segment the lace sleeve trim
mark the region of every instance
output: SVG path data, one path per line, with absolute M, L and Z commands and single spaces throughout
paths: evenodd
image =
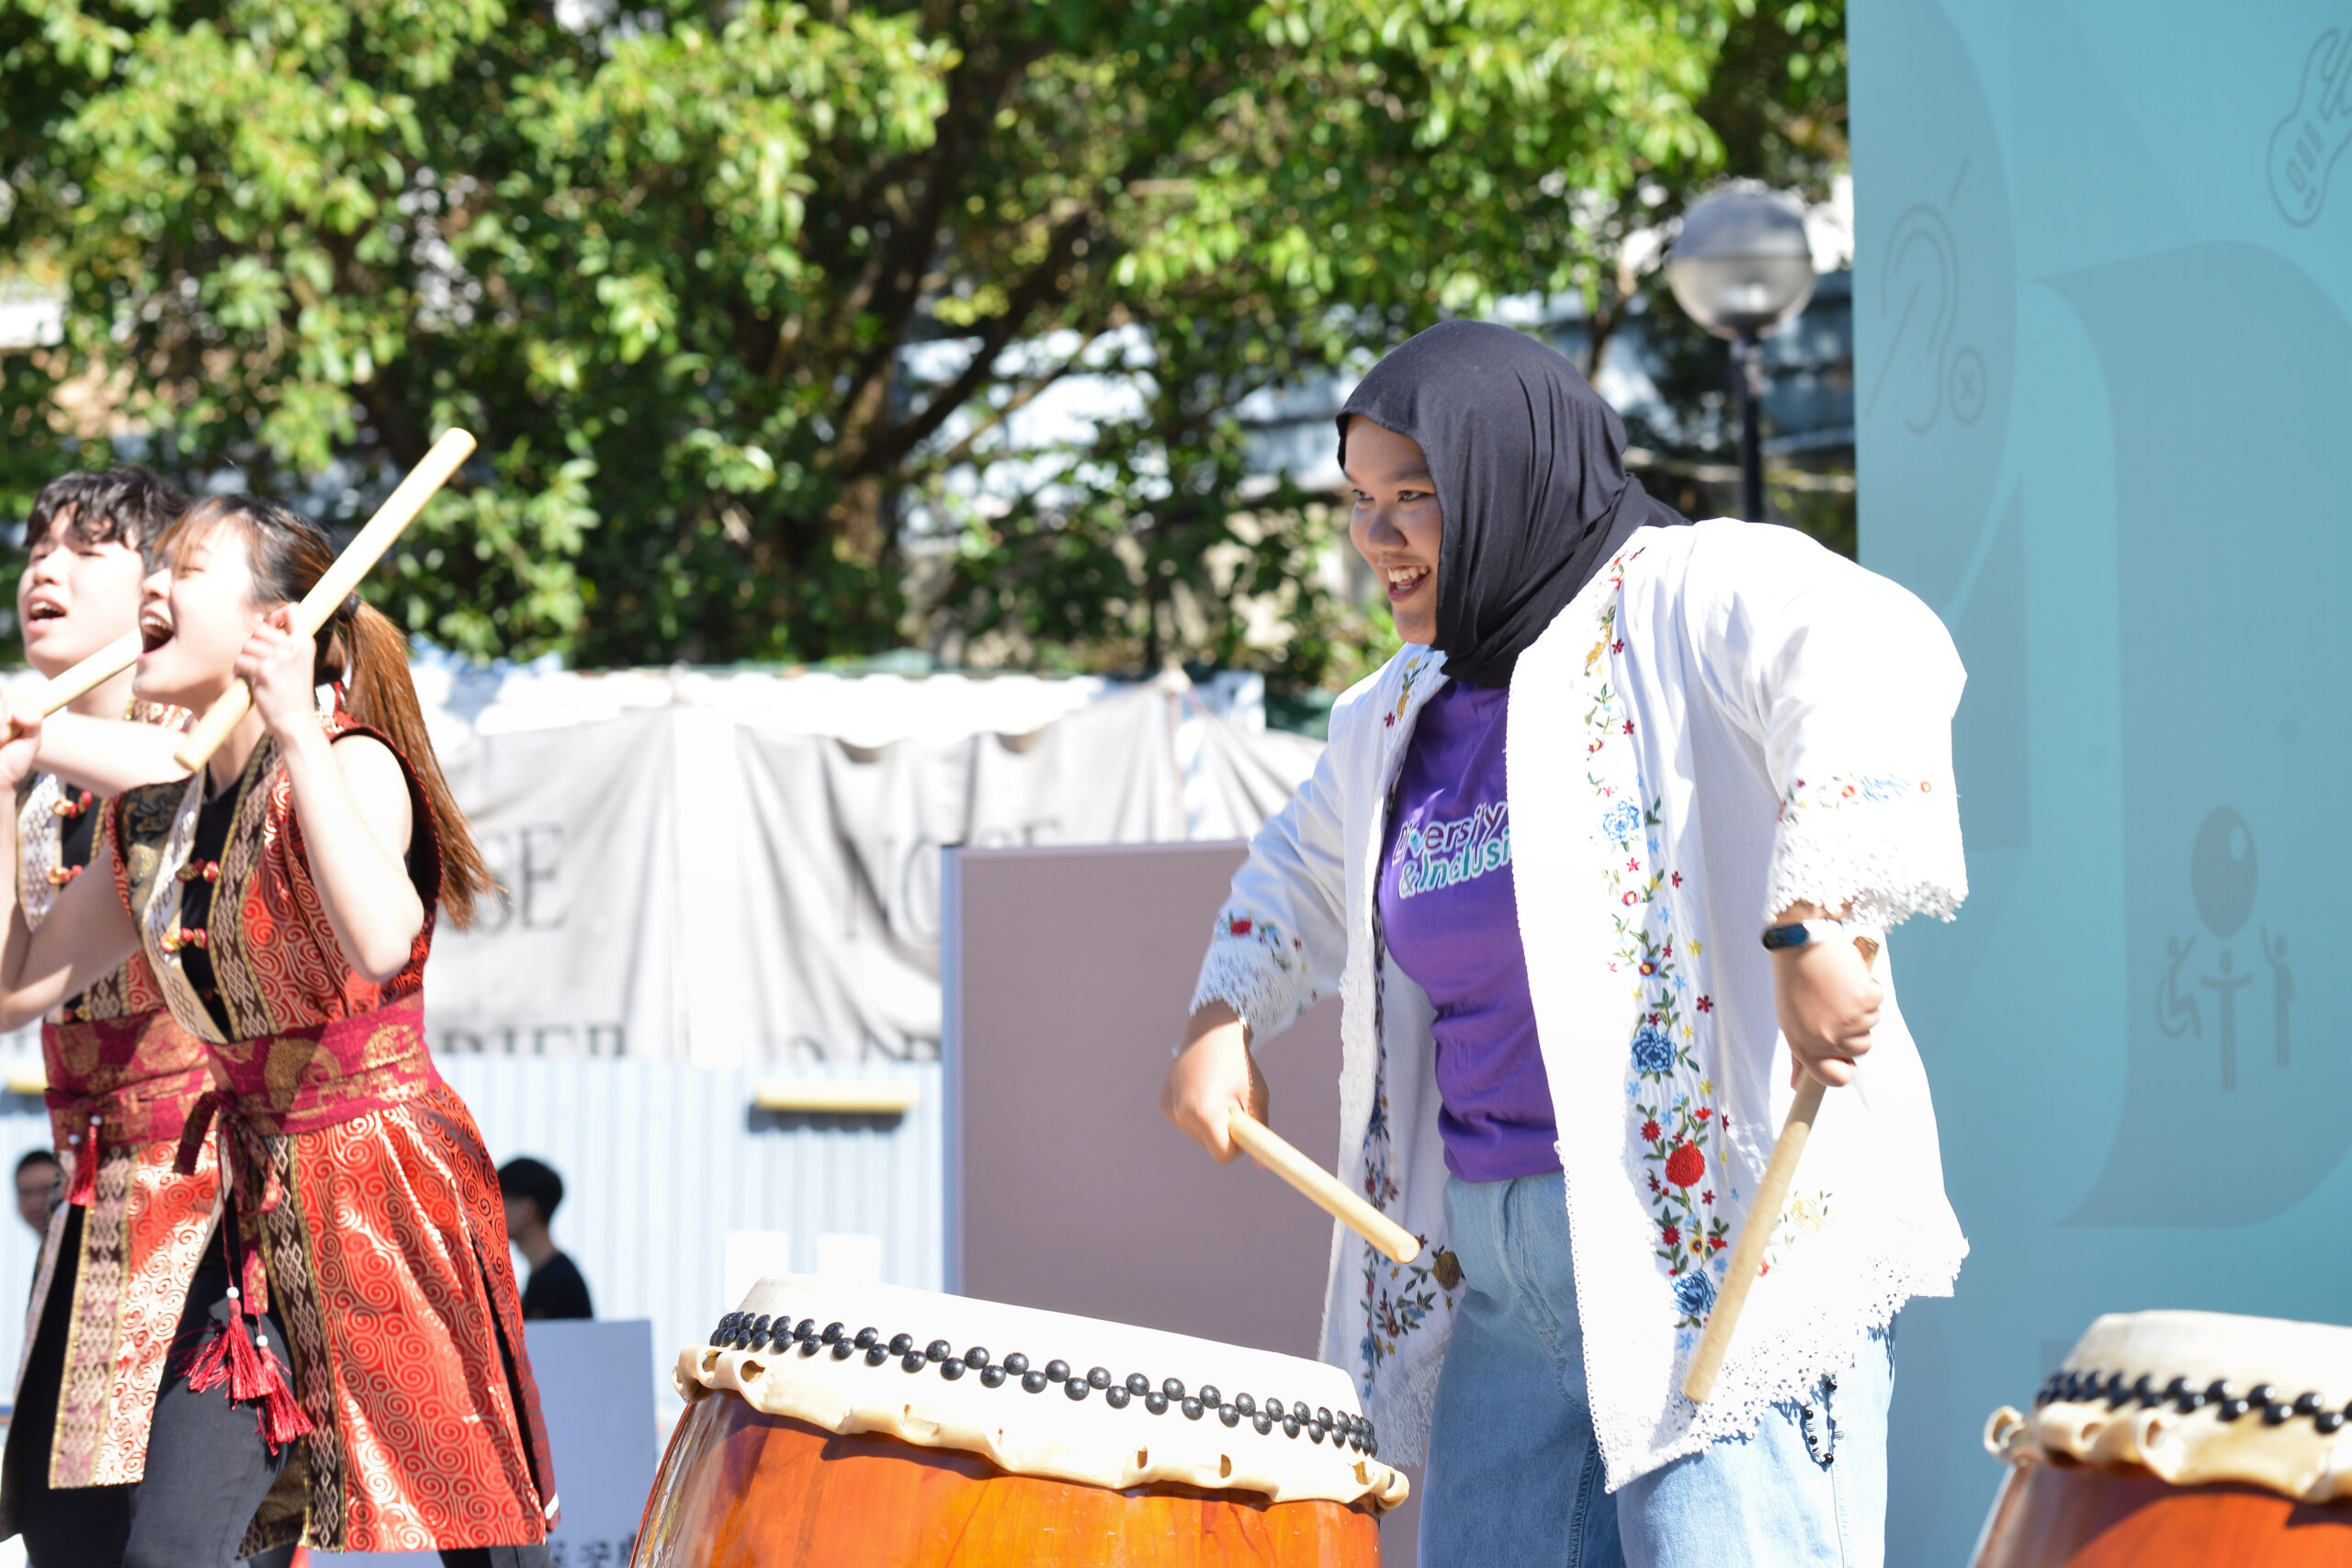
M 1287 1027 L 1317 999 L 1306 972 L 1302 941 L 1276 923 L 1229 907 L 1218 918 L 1191 1006 L 1194 1011 L 1213 1001 L 1222 1001 L 1233 1008 L 1255 1038 L 1265 1038 Z
M 1798 782 L 1783 796 L 1764 919 L 1769 920 L 1793 904 L 1805 901 L 1833 910 L 1850 906 L 1849 923 L 1884 931 L 1917 913 L 1951 920 L 1967 896 L 1967 880 L 1954 793 L 1949 779 L 1881 773 L 1842 774 Z

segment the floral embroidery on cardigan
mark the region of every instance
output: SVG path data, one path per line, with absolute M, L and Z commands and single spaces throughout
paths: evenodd
M 1227 940 L 1255 943 L 1278 970 L 1288 973 L 1302 960 L 1303 943 L 1298 938 L 1287 935 L 1278 923 L 1229 909 L 1220 914 L 1213 941 Z
M 1718 1201 L 1738 1198 L 1721 1154 L 1727 1127 L 1711 1075 L 1713 1000 L 1698 965 L 1702 945 L 1675 932 L 1675 902 L 1688 878 L 1661 860 L 1662 797 L 1649 791 L 1626 741 L 1635 729 L 1621 697 L 1600 671 L 1603 653 L 1622 652 L 1618 599 L 1611 598 L 1600 612 L 1598 639 L 1586 661 L 1586 675 L 1594 682 L 1584 716 L 1589 768 L 1604 857 L 1604 879 L 1617 937 L 1610 971 L 1625 977 L 1640 1009 L 1628 1051 L 1629 1170 L 1651 1214 L 1653 1252 L 1662 1266 L 1680 1330 L 1702 1328 L 1713 1305 L 1730 1245 L 1730 1228 Z M 1611 580 L 1622 586 L 1623 560 L 1611 566 Z
M 1442 1273 L 1452 1255 L 1427 1246 L 1428 1237 L 1422 1235 L 1423 1250 L 1411 1265 L 1397 1265 L 1368 1246 L 1363 1247 L 1363 1292 L 1361 1303 L 1366 1328 L 1360 1343 L 1361 1387 L 1368 1398 L 1381 1366 L 1396 1354 L 1400 1342 L 1425 1327 L 1441 1303 L 1451 1308 L 1453 1286 L 1459 1282 L 1458 1266 L 1451 1278 Z M 1386 966 L 1385 940 L 1376 894 L 1371 907 L 1374 1056 L 1373 1096 L 1361 1156 L 1362 1191 L 1374 1207 L 1387 1213 L 1402 1193 L 1393 1173 L 1393 1149 L 1386 1080 L 1385 1013 L 1381 977 Z M 1390 728 L 1408 710 L 1414 684 L 1425 660 L 1418 658 L 1403 669 L 1399 695 L 1384 721 Z M 1394 813 L 1393 792 L 1385 809 Z M 1392 759 L 1396 741 L 1388 742 Z M 1375 830 L 1374 843 L 1385 836 Z
M 1442 1253 L 1426 1247 L 1410 1265 L 1398 1265 L 1368 1247 L 1364 1247 L 1363 1310 L 1366 1326 L 1360 1347 L 1362 1364 L 1360 1386 L 1368 1393 L 1382 1365 L 1396 1354 L 1399 1342 L 1423 1327 L 1443 1296 L 1449 1305 L 1452 1294 L 1436 1274 Z M 1385 1044 L 1378 1049 L 1374 1096 L 1363 1146 L 1362 1188 L 1368 1201 L 1386 1213 L 1400 1194 L 1391 1170 L 1391 1142 L 1385 1079 L 1386 1055 Z
M 1803 1238 L 1821 1234 L 1838 1218 L 1834 1199 L 1827 1190 L 1790 1196 L 1781 1220 L 1768 1247 L 1759 1274 L 1769 1274 Z
M 1880 804 L 1906 801 L 1936 793 L 1935 781 L 1902 775 L 1878 774 L 1857 775 L 1840 773 L 1820 780 L 1797 779 L 1784 794 L 1776 819 L 1785 821 L 1794 813 L 1815 807 L 1835 807 L 1855 804 Z
M 1871 773 L 1835 773 L 1797 778 L 1783 793 L 1777 811 L 1778 831 L 1763 919 L 1800 900 L 1834 908 L 1848 906 L 1849 919 L 1860 927 L 1887 929 L 1917 912 L 1951 919 L 1966 891 L 1964 863 L 1947 846 L 1956 841 L 1955 799 L 1949 775 Z
M 1417 657 L 1403 667 L 1398 693 L 1395 701 L 1384 717 L 1384 728 L 1393 728 L 1410 706 L 1415 682 L 1428 659 L 1425 655 Z

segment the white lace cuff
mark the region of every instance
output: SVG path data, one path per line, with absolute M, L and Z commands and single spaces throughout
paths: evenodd
M 1264 1039 L 1287 1027 L 1316 1000 L 1301 941 L 1278 924 L 1230 906 L 1219 915 L 1190 1008 L 1194 1011 L 1213 1001 L 1222 1001 L 1233 1008 L 1255 1039 Z
M 1950 779 L 1885 773 L 1847 774 L 1800 780 L 1783 795 L 1764 920 L 1770 921 L 1794 903 L 1809 902 L 1829 911 L 1849 907 L 1848 924 L 1884 931 L 1916 913 L 1952 919 L 1967 894 L 1966 872 L 1954 793 Z

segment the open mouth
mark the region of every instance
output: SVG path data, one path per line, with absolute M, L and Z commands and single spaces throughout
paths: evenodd
M 64 607 L 50 600 L 37 598 L 28 603 L 26 612 L 26 617 L 28 624 L 34 624 L 63 618 L 67 613 Z
M 167 616 L 152 611 L 141 614 L 139 624 L 143 653 L 153 653 L 170 641 L 175 634 L 173 625 Z
M 1392 601 L 1400 601 L 1411 596 L 1431 574 L 1432 569 L 1425 566 L 1395 566 L 1387 569 L 1385 575 L 1387 594 Z

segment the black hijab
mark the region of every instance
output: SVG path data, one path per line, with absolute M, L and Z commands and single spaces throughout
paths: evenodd
M 1689 519 L 1654 498 L 1624 468 L 1623 423 L 1563 355 L 1512 329 L 1487 322 L 1453 321 L 1423 331 L 1377 363 L 1337 415 L 1343 466 L 1349 422 L 1359 415 L 1417 442 L 1428 460 L 1442 514 L 1435 643 L 1452 677 L 1491 687 L 1507 686 L 1517 660 L 1638 527 L 1688 524 Z

